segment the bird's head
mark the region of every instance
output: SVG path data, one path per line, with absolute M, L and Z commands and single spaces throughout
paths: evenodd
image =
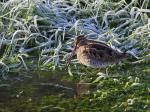
M 69 52 L 66 56 L 66 60 L 68 64 L 68 66 L 70 62 L 74 55 L 75 56 L 76 55 L 76 51 L 80 46 L 85 45 L 87 41 L 86 37 L 83 36 L 83 35 L 79 35 L 81 36 L 75 37 L 75 38 L 73 42 L 74 42 L 73 45 L 74 48 L 70 54 Z
M 76 37 L 74 41 L 74 48 L 76 49 L 80 46 L 85 45 L 87 41 L 86 37 L 83 35 L 79 35 L 81 36 Z

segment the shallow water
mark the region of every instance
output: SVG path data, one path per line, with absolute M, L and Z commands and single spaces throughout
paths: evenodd
M 34 98 L 39 97 L 45 95 L 56 95 L 63 94 L 64 97 L 70 97 L 70 98 L 74 96 L 75 94 L 75 83 L 70 81 L 62 81 L 63 76 L 65 76 L 65 74 L 61 73 L 60 74 L 56 74 L 48 72 L 40 71 L 36 72 L 26 71 L 22 71 L 24 72 L 14 73 L 9 73 L 8 76 L 7 80 L 1 80 L 0 91 L 1 89 L 0 96 L 0 101 L 1 103 L 9 101 L 11 99 L 16 99 L 22 97 L 27 97 L 29 94 L 29 97 Z
M 17 72 L 12 72 L 7 75 L 7 79 L 1 79 L 0 82 L 0 112 L 13 110 L 14 112 L 23 111 L 27 112 L 33 109 L 35 112 L 39 108 L 43 108 L 43 104 L 45 108 L 49 108 L 49 107 L 45 107 L 45 105 L 47 106 L 47 101 L 50 106 L 52 102 L 52 108 L 48 111 L 53 111 L 53 108 L 55 111 L 55 107 L 57 104 L 59 100 L 62 105 L 64 101 L 68 101 L 73 100 L 73 101 L 77 99 L 79 94 L 89 90 L 89 85 L 85 83 L 86 84 L 82 83 L 80 84 L 75 81 L 74 78 L 68 76 L 66 72 L 61 72 L 39 71 L 31 72 L 33 71 L 21 71 Z M 41 107 L 39 106 L 38 108 L 38 105 L 42 105 Z M 35 107 L 32 105 L 36 105 Z
M 11 111 L 8 109 L 13 109 L 13 111 L 20 111 L 17 109 L 21 108 L 20 109 L 28 108 L 26 106 L 20 107 L 20 106 L 31 102 L 38 103 L 43 97 L 54 96 L 56 97 L 56 99 L 61 97 L 64 98 L 69 98 L 73 99 L 76 93 L 75 90 L 76 85 L 74 82 L 70 81 L 63 80 L 64 77 L 66 76 L 65 73 L 60 72 L 62 73 L 57 74 L 50 72 L 39 71 L 37 72 L 26 71 L 22 71 L 17 73 L 16 72 L 12 73 L 9 73 L 6 80 L 4 79 L 0 80 L 0 111 Z M 53 99 L 54 98 L 50 99 L 53 100 Z M 15 105 L 16 107 L 16 108 L 14 107 Z M 25 103 L 20 103 L 23 102 Z M 28 111 L 31 109 L 27 110 Z

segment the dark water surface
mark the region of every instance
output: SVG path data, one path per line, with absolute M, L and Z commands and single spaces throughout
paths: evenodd
M 41 102 L 47 102 L 45 101 L 40 101 L 43 100 L 51 99 L 53 103 L 56 102 L 56 103 L 58 102 L 53 100 L 58 100 L 62 98 L 70 99 L 74 99 L 74 97 L 76 93 L 76 84 L 75 82 L 66 80 L 65 76 L 69 77 L 62 72 L 58 73 L 49 72 L 41 71 L 32 72 L 30 71 L 19 71 L 18 73 L 14 72 L 8 74 L 7 79 L 1 79 L 0 82 L 0 112 L 10 111 L 11 111 L 12 108 L 12 111 L 27 111 L 27 112 L 31 109 L 26 109 L 29 108 L 29 107 L 34 110 L 33 105 L 34 104 Z M 21 110 L 18 109 L 20 108 Z

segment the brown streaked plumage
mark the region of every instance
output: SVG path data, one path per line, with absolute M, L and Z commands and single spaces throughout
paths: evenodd
M 77 55 L 77 58 L 81 64 L 91 67 L 96 68 L 100 68 L 108 66 L 108 65 L 120 62 L 121 60 L 126 58 L 128 54 L 127 53 L 123 53 L 116 50 L 112 48 L 108 45 L 102 42 L 95 41 L 91 40 L 88 40 L 86 37 L 82 36 L 77 36 L 79 37 L 75 38 L 74 45 L 74 49 L 70 55 L 69 54 L 68 61 L 72 59 L 71 58 L 75 55 Z

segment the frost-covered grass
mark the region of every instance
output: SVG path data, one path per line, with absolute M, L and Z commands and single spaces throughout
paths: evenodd
M 76 36 L 82 34 L 86 35 L 90 39 L 94 39 L 104 41 L 109 44 L 123 51 L 126 51 L 140 57 L 138 61 L 142 62 L 149 59 L 149 51 L 150 21 L 149 17 L 150 15 L 149 4 L 149 0 L 144 0 L 141 4 L 141 0 L 133 0 L 132 2 L 123 0 L 116 2 L 118 1 L 102 0 L 93 1 L 75 0 L 48 0 L 44 1 L 34 0 L 10 0 L 6 2 L 0 2 L 0 32 L 0 50 L 1 48 L 0 58 L 1 66 L 7 71 L 13 68 L 24 67 L 28 69 L 25 59 L 33 58 L 33 57 L 37 58 L 38 62 L 38 66 L 46 67 L 55 69 L 57 67 L 63 67 L 65 63 L 63 58 L 67 52 L 71 49 L 72 39 Z

